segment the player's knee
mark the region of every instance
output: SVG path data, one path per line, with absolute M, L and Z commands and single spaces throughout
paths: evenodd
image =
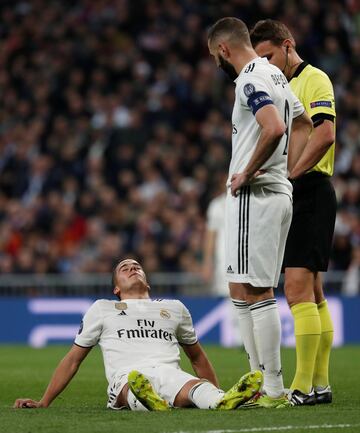
M 284 289 L 287 301 L 290 307 L 297 304 L 304 302 L 315 302 L 314 290 L 312 284 L 300 275 L 292 275 L 290 276 L 286 276 Z

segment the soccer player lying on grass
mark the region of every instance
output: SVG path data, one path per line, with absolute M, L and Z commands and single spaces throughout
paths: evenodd
M 57 367 L 40 402 L 26 398 L 16 399 L 14 408 L 37 408 L 48 407 L 51 403 L 66 387 L 93 346 L 99 344 L 102 350 L 108 386 L 108 400 L 107 407 L 114 409 L 128 408 L 132 410 L 166 410 L 172 407 L 185 407 L 194 406 L 201 409 L 234 409 L 254 396 L 262 386 L 262 375 L 260 370 L 244 375 L 227 393 L 218 388 L 218 380 L 211 364 L 197 339 L 190 314 L 186 307 L 179 300 L 152 300 L 149 296 L 149 288 L 144 271 L 139 263 L 131 259 L 124 259 L 117 264 L 113 273 L 113 293 L 119 298 L 120 302 L 113 300 L 97 300 L 85 314 L 73 346 Z M 179 366 L 181 344 L 192 365 L 197 377 L 181 370 Z

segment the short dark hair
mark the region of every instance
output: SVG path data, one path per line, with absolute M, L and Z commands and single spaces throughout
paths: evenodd
M 253 47 L 256 47 L 260 43 L 266 41 L 271 41 L 274 45 L 279 46 L 287 39 L 291 39 L 295 45 L 295 41 L 290 31 L 286 25 L 279 21 L 274 20 L 270 19 L 266 19 L 257 22 L 250 32 L 250 37 Z
M 249 45 L 251 45 L 249 33 L 248 29 L 245 23 L 241 20 L 235 17 L 224 17 L 226 18 L 219 19 L 216 23 L 212 25 L 208 31 L 208 41 L 211 43 L 222 36 L 226 36 L 230 40 L 240 40 L 244 42 Z

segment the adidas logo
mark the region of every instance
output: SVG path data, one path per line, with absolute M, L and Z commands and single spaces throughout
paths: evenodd
M 117 315 L 127 315 L 125 311 L 122 311 L 122 312 Z
M 233 274 L 234 272 L 232 269 L 231 265 L 229 265 L 227 269 L 227 273 L 229 273 Z

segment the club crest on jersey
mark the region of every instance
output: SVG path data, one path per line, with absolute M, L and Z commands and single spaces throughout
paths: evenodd
M 255 93 L 255 86 L 253 84 L 249 83 L 247 83 L 246 85 L 245 83 L 244 89 L 244 93 L 246 97 L 248 97 L 254 93 Z
M 128 307 L 126 303 L 124 302 L 120 302 L 115 304 L 115 308 L 121 311 L 126 310 Z
M 170 319 L 171 317 L 170 313 L 166 310 L 165 309 L 161 309 L 160 312 L 160 316 L 165 319 Z

